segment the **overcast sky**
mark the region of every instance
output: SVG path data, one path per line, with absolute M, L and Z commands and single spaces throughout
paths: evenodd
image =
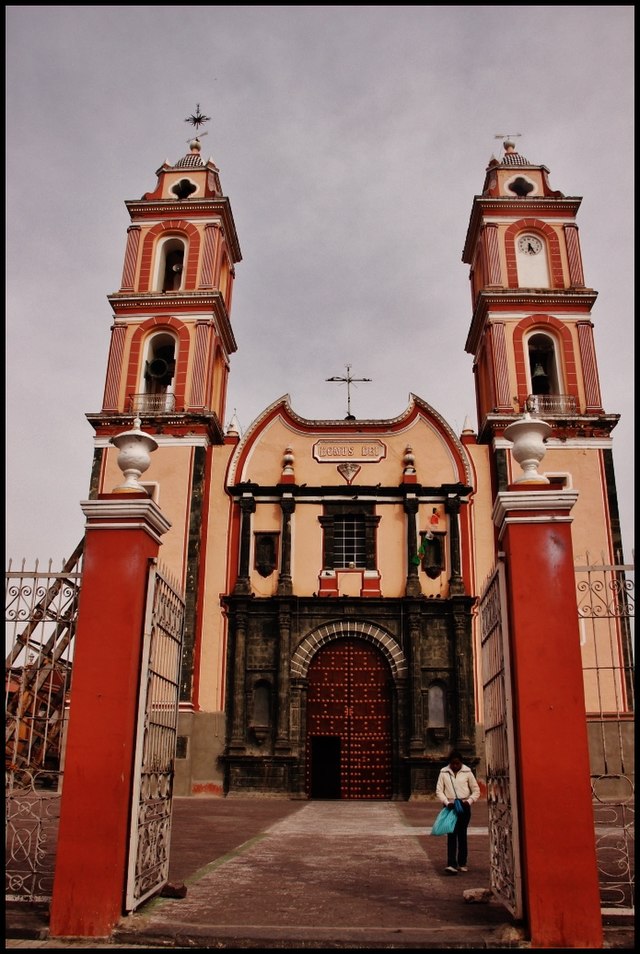
M 460 260 L 474 195 L 481 193 L 487 163 L 503 151 L 498 134 L 520 134 L 517 149 L 533 163 L 548 166 L 552 188 L 584 199 L 578 215 L 586 284 L 600 293 L 592 314 L 604 410 L 622 415 L 613 439 L 626 560 L 633 559 L 633 6 L 8 6 L 7 11 L 7 557 L 62 561 L 80 540 L 85 525 L 79 502 L 87 498 L 94 434 L 84 414 L 101 409 L 112 316 L 106 296 L 119 289 L 129 220 L 124 203 L 154 189 L 159 165 L 185 155 L 191 127 L 184 122 L 197 105 L 210 117 L 201 155 L 215 160 L 234 215 L 244 260 L 238 263 L 231 320 L 239 349 L 232 357 L 227 423 L 235 408 L 243 431 L 274 400 L 289 393 L 293 410 L 308 418 L 344 418 L 347 388 L 324 379 L 347 373 L 373 379 L 352 388 L 351 409 L 357 418 L 392 418 L 404 411 L 412 391 L 427 401 L 460 433 L 467 415 L 477 427 L 471 356 L 463 350 L 472 314 L 467 267 Z

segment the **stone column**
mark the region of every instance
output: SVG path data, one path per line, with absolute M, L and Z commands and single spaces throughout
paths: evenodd
M 233 713 L 231 738 L 229 748 L 230 753 L 244 752 L 245 746 L 246 696 L 246 628 L 247 622 L 246 613 L 239 611 L 234 616 L 233 665 Z
M 281 566 L 278 584 L 278 595 L 291 595 L 292 591 L 291 564 L 291 515 L 295 510 L 295 498 L 290 494 L 284 494 L 281 499 L 280 503 L 282 512 L 282 543 Z
M 275 747 L 278 754 L 286 754 L 290 751 L 289 732 L 289 710 L 290 672 L 291 616 L 290 607 L 288 603 L 281 604 L 279 614 L 279 631 L 278 684 L 277 701 L 278 705 L 277 722 L 277 735 Z
M 141 233 L 141 226 L 133 225 L 127 229 L 127 244 L 120 291 L 125 292 L 130 292 L 134 290 L 134 281 L 138 249 Z
M 418 612 L 409 610 L 407 617 L 411 663 L 411 734 L 410 749 L 413 754 L 424 754 L 424 733 L 422 701 L 422 674 L 420 616 Z
M 305 748 L 306 738 L 307 679 L 296 678 L 291 681 L 291 723 L 290 730 L 292 746 L 297 757 L 297 762 L 294 770 L 297 774 L 297 783 L 291 797 L 306 798 L 306 753 Z
M 250 594 L 250 570 L 249 566 L 251 534 L 251 515 L 255 512 L 256 504 L 254 497 L 250 494 L 243 494 L 239 504 L 241 511 L 240 554 L 238 577 L 234 589 L 234 593 L 245 594 Z
M 580 249 L 578 226 L 572 223 L 568 223 L 563 226 L 564 230 L 569 268 L 570 285 L 574 287 L 584 288 L 585 284 Z
M 451 562 L 451 574 L 449 582 L 450 586 L 450 595 L 460 595 L 464 593 L 464 586 L 461 574 L 460 549 L 460 537 L 458 517 L 461 503 L 460 498 L 456 495 L 449 495 L 445 502 L 445 510 L 449 515 L 450 558 Z
M 418 573 L 419 569 L 419 565 L 414 562 L 418 551 L 416 521 L 416 517 L 419 507 L 419 502 L 417 497 L 413 495 L 406 495 L 404 502 L 404 509 L 407 516 L 407 553 L 408 567 L 405 594 L 408 596 L 417 596 L 421 595 L 421 588 Z
M 475 714 L 472 666 L 473 653 L 471 639 L 470 618 L 465 612 L 465 606 L 455 605 L 468 602 L 454 598 L 454 614 L 453 618 L 455 657 L 455 679 L 457 691 L 457 723 L 454 727 L 456 747 L 461 749 L 465 755 L 474 751 L 475 747 Z
M 486 270 L 486 284 L 492 286 L 502 286 L 498 236 L 498 226 L 492 223 L 488 223 L 483 227 L 482 232 L 484 243 Z

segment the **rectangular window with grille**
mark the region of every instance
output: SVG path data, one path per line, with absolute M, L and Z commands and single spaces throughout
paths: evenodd
M 323 531 L 323 568 L 328 570 L 359 569 L 375 570 L 377 565 L 376 546 L 377 529 L 380 518 L 375 512 L 375 505 L 367 503 L 336 503 L 328 502 L 324 504 L 324 513 L 318 518 Z
M 348 568 L 352 567 L 361 568 L 366 567 L 366 544 L 365 521 L 363 514 L 348 514 L 335 517 L 334 528 L 333 564 L 335 568 Z

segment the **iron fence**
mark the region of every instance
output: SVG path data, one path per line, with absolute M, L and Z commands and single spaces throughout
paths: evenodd
M 63 775 L 64 749 L 72 671 L 73 644 L 82 571 L 81 562 L 83 547 L 82 542 L 59 572 L 53 572 L 51 560 L 43 570 L 37 562 L 33 569 L 25 569 L 25 561 L 15 570 L 10 563 L 6 575 L 5 614 L 5 637 L 8 650 L 5 673 L 5 896 L 10 901 L 41 902 L 51 900 Z
M 634 591 L 634 566 L 622 564 L 591 563 L 587 554 L 587 563 L 575 567 L 591 770 L 591 778 L 601 903 L 604 912 L 633 913 L 635 888 L 634 857 L 634 796 L 635 786 L 634 755 L 634 679 L 633 630 L 635 606 Z

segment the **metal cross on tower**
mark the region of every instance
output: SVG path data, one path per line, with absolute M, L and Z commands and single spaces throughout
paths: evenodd
M 195 112 L 185 119 L 185 122 L 190 123 L 194 128 L 196 134 L 195 141 L 199 142 L 201 138 L 207 135 L 209 133 L 199 131 L 200 126 L 209 121 L 211 117 L 209 117 L 200 112 L 200 104 L 197 104 Z M 189 143 L 193 140 L 187 140 Z
M 185 119 L 185 122 L 187 122 L 194 126 L 197 133 L 199 131 L 199 127 L 210 120 L 210 117 L 205 115 L 200 112 L 200 104 L 197 104 L 195 112 Z
M 347 415 L 346 420 L 355 420 L 355 417 L 351 414 L 350 395 L 350 387 L 353 382 L 369 382 L 373 379 L 367 378 L 360 378 L 358 379 L 351 376 L 351 365 L 346 365 L 347 371 L 347 376 L 335 376 L 325 379 L 326 381 L 330 382 L 347 383 Z

